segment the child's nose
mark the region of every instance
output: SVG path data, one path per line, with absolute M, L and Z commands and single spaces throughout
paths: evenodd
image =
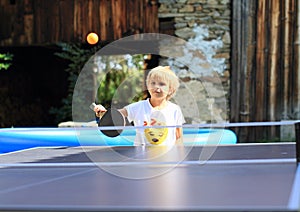
M 156 86 L 155 88 L 157 91 L 161 91 L 161 87 L 160 86 Z

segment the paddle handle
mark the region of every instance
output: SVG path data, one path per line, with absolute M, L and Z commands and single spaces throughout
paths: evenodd
M 90 109 L 94 111 L 94 107 L 96 106 L 96 103 L 93 102 L 89 107 L 90 107 Z

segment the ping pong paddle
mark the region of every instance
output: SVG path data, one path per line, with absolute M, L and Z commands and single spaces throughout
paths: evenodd
M 125 118 L 124 117 L 117 109 L 113 108 L 108 108 L 107 110 L 99 121 L 98 124 L 99 127 L 106 127 L 121 126 L 125 126 L 126 124 Z M 99 130 L 105 135 L 109 137 L 115 137 L 121 134 L 123 130 L 123 129 L 101 129 Z

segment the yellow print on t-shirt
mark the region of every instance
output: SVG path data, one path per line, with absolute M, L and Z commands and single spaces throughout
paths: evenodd
M 146 128 L 144 131 L 146 137 L 148 142 L 152 144 L 157 145 L 162 143 L 166 140 L 168 133 L 168 128 Z M 144 126 L 166 126 L 166 123 L 163 122 L 159 122 L 159 121 L 155 119 L 151 119 L 151 123 L 144 122 Z

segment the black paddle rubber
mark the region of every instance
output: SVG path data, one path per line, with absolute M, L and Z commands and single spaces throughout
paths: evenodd
M 116 109 L 112 108 L 108 108 L 106 112 L 105 112 L 103 116 L 99 121 L 98 126 L 101 127 L 105 127 L 112 126 L 110 127 L 117 126 L 125 126 L 126 123 L 125 120 L 124 116 Z M 100 129 L 101 132 L 105 135 L 109 137 L 115 137 L 121 134 L 123 130 L 124 129 L 110 129 L 108 130 L 104 129 Z

